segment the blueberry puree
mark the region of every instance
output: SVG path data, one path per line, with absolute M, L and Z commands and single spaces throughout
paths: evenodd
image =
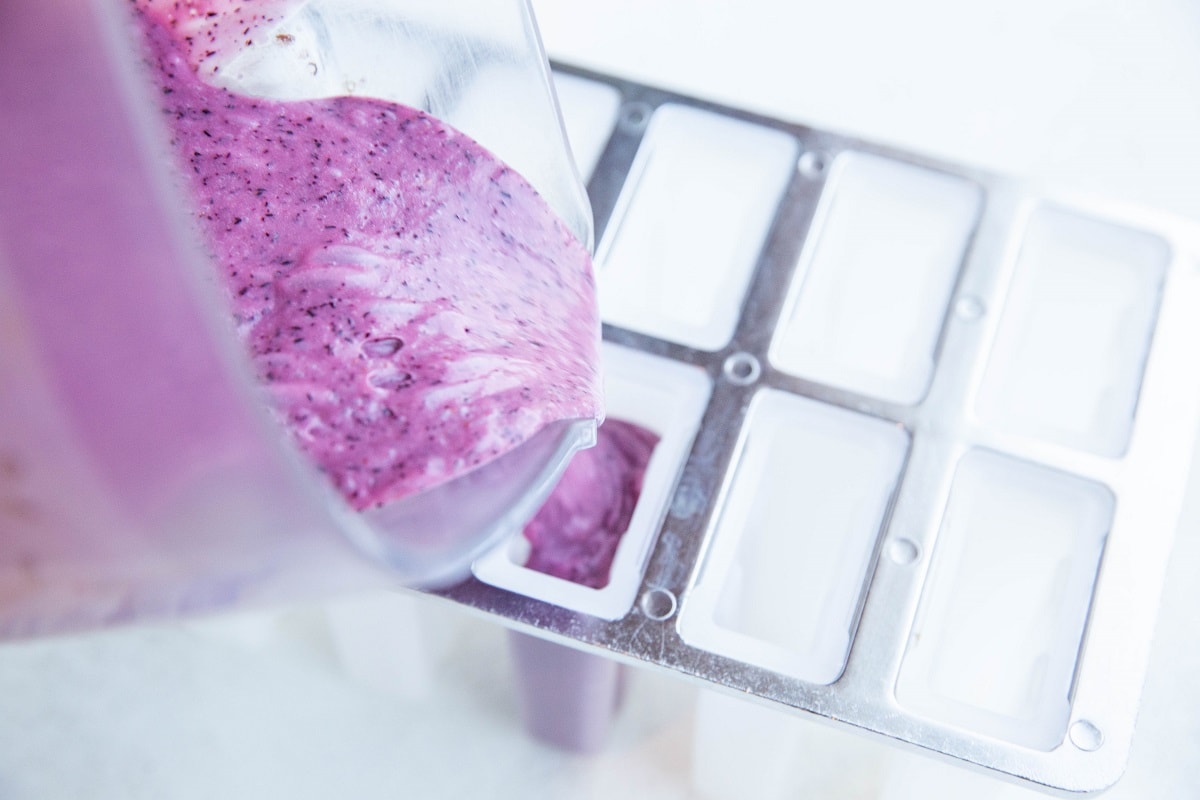
M 640 496 L 648 462 L 659 440 L 655 433 L 632 423 L 609 417 L 600 427 L 596 447 L 576 453 L 552 495 L 525 528 L 524 533 L 532 548 L 526 567 L 594 588 L 602 588 L 608 583 L 611 567 L 619 541 L 626 532 Z
M 212 253 L 237 328 L 276 417 L 355 509 L 369 508 L 433 487 L 503 454 L 555 420 L 602 416 L 597 366 L 599 331 L 590 261 L 586 250 L 525 180 L 472 140 L 421 111 L 360 96 L 283 102 L 235 94 L 202 81 L 227 42 L 203 22 L 217 4 L 135 1 L 178 171 L 182 173 L 204 241 Z M 227 16 L 250 39 L 266 20 L 265 13 L 228 15 L 237 4 L 220 3 Z

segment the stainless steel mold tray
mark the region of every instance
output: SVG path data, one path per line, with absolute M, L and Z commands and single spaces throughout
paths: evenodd
M 437 594 L 518 628 L 903 742 L 1067 793 L 1098 791 L 1118 780 L 1127 758 L 1164 571 L 1189 470 L 1200 394 L 1200 235 L 1195 224 L 1113 202 L 1049 193 L 1023 182 L 561 66 L 558 77 L 583 93 L 591 195 L 598 230 L 597 270 L 614 408 L 670 434 L 651 494 L 606 595 L 523 576 L 518 546 L 502 547 L 490 572 Z

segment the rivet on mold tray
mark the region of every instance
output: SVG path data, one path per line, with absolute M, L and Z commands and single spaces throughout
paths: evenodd
M 760 377 L 762 369 L 759 360 L 752 354 L 745 352 L 736 352 L 727 357 L 723 365 L 723 373 L 727 380 L 736 385 L 743 386 L 752 384 Z
M 639 605 L 643 614 L 650 619 L 660 621 L 668 619 L 673 616 L 677 608 L 677 599 L 671 591 L 661 588 L 652 588 L 643 593 Z
M 822 176 L 826 171 L 828 167 L 829 161 L 828 157 L 822 152 L 813 150 L 808 150 L 803 153 L 800 158 L 798 164 L 798 168 L 802 175 L 809 178 L 816 178 Z
M 1069 736 L 1072 743 L 1081 750 L 1088 752 L 1093 752 L 1099 749 L 1103 744 L 1103 733 L 1097 726 L 1087 720 L 1078 720 L 1069 728 Z
M 623 132 L 630 133 L 638 133 L 645 129 L 653 113 L 653 108 L 648 104 L 640 101 L 627 103 L 621 110 L 618 125 Z
M 982 300 L 977 296 L 968 294 L 963 296 L 958 299 L 955 305 L 955 311 L 958 317 L 966 321 L 975 321 L 983 317 L 986 312 L 986 307 Z
M 900 565 L 909 565 L 914 563 L 920 558 L 920 550 L 916 543 L 909 539 L 901 537 L 891 539 L 888 544 L 887 548 L 887 552 L 892 561 Z

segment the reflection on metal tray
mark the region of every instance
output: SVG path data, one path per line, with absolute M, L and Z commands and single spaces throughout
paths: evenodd
M 519 580 L 520 564 L 508 563 L 439 594 L 520 628 L 638 664 L 654 666 L 1067 792 L 1096 791 L 1116 782 L 1127 758 L 1161 585 L 1190 463 L 1200 389 L 1200 365 L 1191 348 L 1200 338 L 1200 233 L 1189 223 L 1108 202 L 1051 195 L 1015 181 L 562 66 L 564 113 L 589 184 L 598 229 L 597 272 L 613 399 L 673 438 L 656 469 L 655 486 L 612 581 L 604 600 Z

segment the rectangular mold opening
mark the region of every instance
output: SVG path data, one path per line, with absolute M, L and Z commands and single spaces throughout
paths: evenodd
M 1069 721 L 1072 685 L 1101 556 L 1112 521 L 1114 497 L 1104 485 L 986 450 L 971 450 L 958 464 L 896 688 L 898 702 L 918 714 L 959 728 L 1046 752 L 1061 744 Z
M 983 205 L 982 188 L 965 179 L 865 153 L 845 152 L 835 160 L 769 356 L 779 370 L 812 381 L 901 404 L 915 404 L 923 398 L 932 379 L 936 350 L 947 307 Z
M 621 93 L 611 85 L 556 71 L 552 77 L 572 153 L 581 176 L 585 182 L 590 179 L 614 129 L 621 101 Z
M 883 525 L 908 452 L 909 435 L 898 425 L 773 389 L 758 391 L 751 404 L 738 457 L 709 536 L 708 551 L 681 608 L 678 632 L 688 644 L 816 684 L 833 684 L 844 669 L 863 591 Z
M 602 362 L 605 375 L 605 399 L 608 418 L 633 423 L 658 434 L 659 440 L 648 462 L 640 494 L 628 526 L 618 544 L 606 586 L 595 588 L 526 567 L 531 547 L 520 531 L 476 561 L 471 570 L 482 582 L 606 620 L 621 619 L 632 606 L 641 582 L 644 568 L 711 394 L 711 381 L 702 369 L 606 342 L 602 345 Z
M 707 351 L 719 350 L 731 341 L 745 294 L 780 201 L 795 170 L 798 146 L 792 135 L 692 107 L 668 104 L 654 111 L 596 257 L 599 304 L 603 321 L 634 331 Z
M 1122 456 L 1127 448 L 1170 255 L 1168 244 L 1156 236 L 1044 206 L 1033 213 L 1025 230 L 1002 315 L 976 403 L 979 420 L 999 430 L 1110 457 Z

